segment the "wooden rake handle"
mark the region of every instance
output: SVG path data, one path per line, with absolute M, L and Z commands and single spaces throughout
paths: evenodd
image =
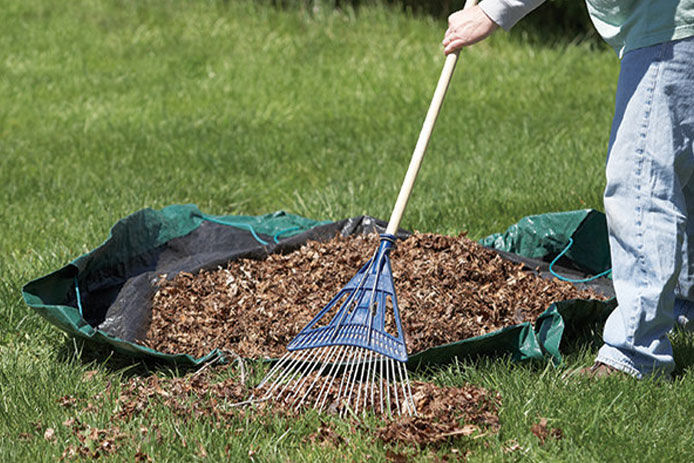
M 447 55 L 443 68 L 419 136 L 404 180 L 398 196 L 385 233 L 393 235 L 396 234 L 422 162 L 425 153 L 445 96 L 459 56 L 460 50 Z M 476 0 L 466 0 L 464 8 L 468 8 L 476 5 Z

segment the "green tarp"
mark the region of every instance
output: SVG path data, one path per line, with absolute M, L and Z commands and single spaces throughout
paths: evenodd
M 495 233 L 479 241 L 485 246 L 513 253 L 530 258 L 545 259 L 556 256 L 567 247 L 570 237 L 574 243 L 565 255 L 572 263 L 590 273 L 598 274 L 610 268 L 610 258 L 605 215 L 592 209 L 573 211 L 542 214 L 525 217 L 502 233 Z
M 208 216 L 192 205 L 173 205 L 160 210 L 145 209 L 128 216 L 114 225 L 108 238 L 102 245 L 52 273 L 27 283 L 23 289 L 23 297 L 28 306 L 65 332 L 109 346 L 115 350 L 135 357 L 163 360 L 185 366 L 197 365 L 223 354 L 215 350 L 200 358 L 194 358 L 184 353 L 172 355 L 155 351 L 139 344 L 147 330 L 151 313 L 151 300 L 158 275 L 165 274 L 171 276 L 181 271 L 194 272 L 201 269 L 212 268 L 239 257 L 261 259 L 273 252 L 290 252 L 311 239 L 326 240 L 338 233 L 345 235 L 383 230 L 386 223 L 366 216 L 325 223 L 281 212 L 258 216 Z M 492 235 L 480 241 L 486 246 L 498 249 L 502 256 L 526 263 L 530 269 L 539 267 L 561 252 L 572 238 L 575 242 L 562 263 L 566 271 L 596 273 L 610 266 L 604 216 L 592 209 L 527 217 L 501 234 Z M 514 359 L 550 358 L 557 362 L 561 360 L 560 343 L 583 326 L 602 322 L 614 306 L 614 299 L 607 302 L 587 301 L 565 301 L 554 304 L 533 323 L 523 323 L 484 335 L 429 349 L 409 356 L 411 366 L 428 365 L 449 362 L 453 357 L 486 354 L 511 354 Z

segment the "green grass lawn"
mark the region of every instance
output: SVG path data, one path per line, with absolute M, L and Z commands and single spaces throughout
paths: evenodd
M 283 10 L 258 1 L 0 1 L 0 224 L 0 458 L 4 461 L 56 461 L 74 438 L 61 423 L 76 413 L 57 402 L 65 394 L 88 400 L 111 384 L 110 393 L 94 404 L 99 410 L 80 418 L 92 427 L 107 428 L 122 380 L 146 369 L 76 342 L 30 311 L 21 301 L 21 285 L 58 268 L 104 241 L 113 222 L 141 208 L 189 202 L 212 214 L 259 214 L 281 209 L 316 219 L 329 220 L 367 214 L 388 219 L 443 62 L 440 43 L 446 23 L 375 5 L 339 11 L 294 6 Z M 519 35 L 501 33 L 463 53 L 403 222 L 405 228 L 448 234 L 465 230 L 475 239 L 500 230 L 528 214 L 601 206 L 604 160 L 618 69 L 617 57 L 609 50 L 568 43 L 530 44 Z M 417 374 L 442 385 L 469 382 L 500 391 L 503 401 L 500 433 L 473 441 L 459 439 L 437 452 L 443 456 L 452 448 L 471 449 L 471 461 L 694 461 L 694 373 L 694 341 L 691 336 L 674 336 L 679 375 L 672 383 L 612 379 L 593 383 L 561 380 L 566 371 L 591 363 L 600 337 L 569 348 L 566 365 L 559 368 L 537 363 L 515 364 L 502 359 L 465 360 L 446 369 Z M 389 451 L 435 462 L 437 451 L 383 448 L 365 431 L 328 419 L 349 441 L 336 449 L 316 446 L 306 440 L 322 419 L 252 421 L 241 418 L 229 425 L 242 433 L 219 430 L 206 420 L 186 420 L 161 407 L 123 426 L 123 432 L 138 436 L 139 427 L 158 422 L 163 441 L 128 438 L 112 460 L 133 460 L 138 449 L 157 461 L 203 460 L 226 461 L 384 461 Z M 543 416 L 564 436 L 541 445 L 530 429 Z M 53 441 L 42 438 L 48 426 L 57 432 Z M 97 374 L 86 382 L 82 374 L 96 368 Z M 504 453 L 515 441 L 522 449 Z

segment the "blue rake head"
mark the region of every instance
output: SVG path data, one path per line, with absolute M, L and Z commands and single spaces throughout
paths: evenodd
M 393 282 L 389 254 L 395 239 L 394 235 L 382 234 L 380 244 L 374 255 L 336 296 L 307 324 L 287 346 L 288 351 L 343 345 L 365 348 L 400 362 L 406 362 L 408 358 Z M 397 336 L 392 335 L 386 331 L 387 313 L 391 309 Z M 319 321 L 329 317 L 337 309 L 327 325 L 319 325 Z

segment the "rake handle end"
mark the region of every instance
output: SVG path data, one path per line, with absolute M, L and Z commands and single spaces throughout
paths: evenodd
M 404 180 L 393 210 L 386 230 L 387 234 L 395 235 L 396 234 L 422 162 L 425 153 L 451 79 L 461 50 L 458 50 L 447 55 L 444 65 L 421 130 Z M 474 0 L 466 0 L 464 8 L 473 7 L 478 1 Z

